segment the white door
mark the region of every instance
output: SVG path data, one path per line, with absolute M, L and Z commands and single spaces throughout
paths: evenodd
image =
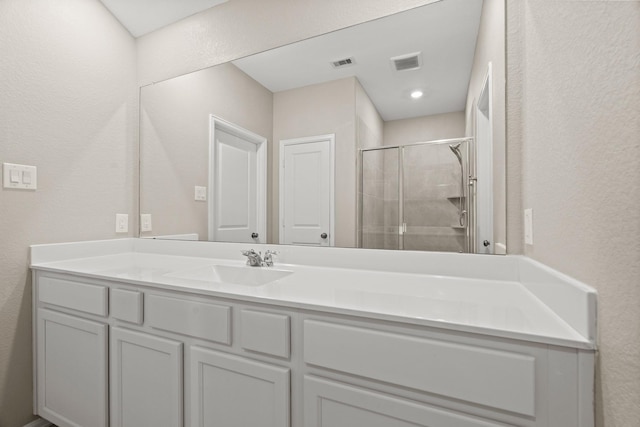
M 39 308 L 38 315 L 37 377 L 38 383 L 38 414 L 59 425 L 106 427 L 108 418 L 107 349 L 107 325 L 62 314 Z
M 183 425 L 183 415 L 182 374 L 183 370 L 182 343 L 176 341 L 115 327 L 111 331 L 111 427 L 161 426 L 178 427 Z
M 239 127 L 212 116 L 211 131 L 210 187 L 209 222 L 209 240 L 214 241 L 257 243 L 266 243 L 266 140 Z
M 325 246 L 334 246 L 334 241 L 334 135 L 325 135 L 321 136 L 280 141 L 280 244 L 286 244 Z
M 192 346 L 190 361 L 190 392 L 191 420 L 190 425 L 202 427 L 230 426 L 245 427 L 257 426 L 264 427 L 288 427 L 290 423 L 290 370 L 228 354 Z

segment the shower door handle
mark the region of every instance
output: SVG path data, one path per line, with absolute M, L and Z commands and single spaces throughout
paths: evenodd
M 398 226 L 398 233 L 400 236 L 404 235 L 407 231 L 407 227 L 406 223 L 402 223 L 402 224 Z

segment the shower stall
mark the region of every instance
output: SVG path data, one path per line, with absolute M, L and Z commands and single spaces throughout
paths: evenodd
M 469 160 L 474 158 L 473 137 L 422 142 L 396 146 L 384 146 L 360 150 L 359 215 L 359 246 L 364 248 L 456 252 L 475 252 L 475 205 L 474 201 L 475 165 Z

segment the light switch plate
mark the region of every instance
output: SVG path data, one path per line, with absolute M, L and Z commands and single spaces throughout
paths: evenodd
M 207 199 L 207 187 L 197 186 L 195 186 L 195 192 L 194 196 L 196 201 L 206 201 Z
M 116 233 L 127 233 L 128 231 L 128 214 L 116 214 Z
M 140 217 L 140 228 L 141 232 L 148 232 L 152 231 L 152 223 L 151 214 L 141 214 Z
M 524 209 L 524 236 L 525 244 L 533 245 L 533 216 L 532 209 Z
M 3 187 L 7 188 L 29 190 L 37 190 L 37 168 L 33 166 L 8 163 L 3 163 Z

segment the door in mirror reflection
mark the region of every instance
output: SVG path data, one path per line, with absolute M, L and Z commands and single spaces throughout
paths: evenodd
M 319 246 L 333 246 L 334 198 L 333 183 L 334 169 L 333 155 L 334 135 L 319 136 L 285 140 L 281 141 L 280 152 L 281 177 L 280 182 L 280 210 L 281 214 L 280 233 L 280 243 L 289 244 Z
M 236 125 L 212 117 L 211 129 L 210 174 L 209 239 L 231 242 L 254 243 L 265 242 L 266 233 L 265 226 L 266 197 L 264 180 L 265 162 L 265 139 L 252 134 Z
M 469 252 L 471 232 L 468 174 L 469 168 L 468 139 L 454 139 L 391 147 L 362 150 L 361 235 L 361 246 L 365 248 L 452 252 Z

